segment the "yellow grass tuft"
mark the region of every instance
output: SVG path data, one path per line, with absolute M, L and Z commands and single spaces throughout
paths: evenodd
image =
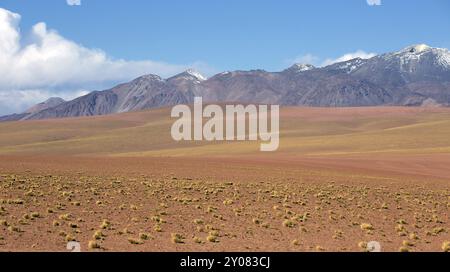
M 450 252 L 450 241 L 446 241 L 444 242 L 443 242 L 442 246 L 442 250 L 445 252 Z
M 176 233 L 172 233 L 171 235 L 171 239 L 173 243 L 179 244 L 184 243 L 184 237 L 180 234 Z
M 361 229 L 364 230 L 374 230 L 374 229 L 373 225 L 372 225 L 368 223 L 362 223 L 360 226 Z
M 101 248 L 100 244 L 95 241 L 89 241 L 88 244 L 88 248 L 91 249 L 99 249 Z

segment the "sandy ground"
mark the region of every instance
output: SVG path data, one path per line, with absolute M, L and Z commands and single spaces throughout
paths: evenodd
M 100 117 L 5 123 L 0 123 L 0 251 L 66 251 L 67 241 L 78 241 L 83 251 L 367 251 L 366 242 L 379 241 L 383 251 L 448 251 L 450 236 L 450 109 L 398 108 L 383 107 L 379 108 L 345 108 L 341 109 L 285 108 L 281 110 L 281 144 L 278 153 L 258 153 L 258 143 L 176 143 L 167 135 L 171 124 L 167 109 Z
M 118 251 L 365 251 L 364 242 L 379 241 L 385 251 L 409 250 L 414 251 L 442 251 L 443 243 L 449 240 L 449 196 L 448 169 L 441 170 L 438 175 L 422 173 L 418 176 L 413 173 L 417 167 L 430 168 L 428 158 L 415 158 L 413 162 L 399 161 L 388 169 L 374 159 L 323 159 L 293 158 L 273 161 L 260 158 L 139 158 L 2 156 L 0 170 L 2 219 L 0 247 L 1 251 L 64 251 L 67 241 L 72 239 L 80 242 L 83 250 Z M 15 204 L 18 199 L 24 203 Z

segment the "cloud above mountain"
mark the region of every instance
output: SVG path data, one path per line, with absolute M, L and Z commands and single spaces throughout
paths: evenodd
M 67 4 L 71 6 L 80 6 L 81 4 L 81 0 L 66 0 Z
M 320 59 L 319 57 L 309 53 L 308 54 L 302 55 L 300 55 L 292 59 L 287 61 L 287 65 L 297 64 L 298 63 L 303 64 L 307 64 L 318 65 L 320 61 Z
M 44 101 L 51 97 L 60 97 L 66 100 L 71 100 L 80 96 L 83 96 L 89 92 L 86 90 L 73 90 L 69 92 L 55 90 L 43 89 L 29 89 L 25 90 L 16 90 L 0 91 L 0 115 L 15 113 L 19 113 L 33 105 Z
M 298 63 L 307 64 L 311 64 L 318 67 L 322 67 L 330 65 L 335 63 L 342 62 L 357 58 L 366 59 L 372 58 L 378 54 L 374 53 L 369 53 L 362 50 L 358 50 L 354 52 L 347 53 L 337 58 L 328 58 L 324 59 L 309 53 L 304 55 L 300 55 L 294 58 L 287 61 L 286 60 L 287 64 L 293 64 Z
M 371 6 L 380 6 L 381 4 L 381 0 L 367 0 L 367 4 Z
M 32 28 L 29 34 L 25 35 L 20 31 L 21 16 L 8 10 L 0 8 L 0 63 L 0 113 L 4 114 L 5 105 L 12 107 L 10 102 L 24 96 L 30 90 L 30 103 L 41 102 L 40 100 L 31 101 L 33 97 L 41 97 L 35 93 L 40 92 L 44 95 L 50 94 L 71 97 L 78 93 L 80 89 L 89 88 L 100 88 L 117 82 L 126 81 L 144 74 L 152 73 L 167 77 L 183 71 L 192 67 L 207 74 L 213 70 L 206 63 L 196 62 L 188 64 L 172 64 L 164 62 L 148 60 L 136 61 L 130 61 L 112 58 L 100 49 L 94 49 L 85 47 L 60 35 L 56 30 L 49 29 L 44 22 L 37 23 Z M 13 110 L 22 110 L 21 106 Z
M 364 59 L 368 59 L 373 57 L 377 55 L 376 53 L 368 53 L 362 50 L 358 50 L 355 52 L 345 54 L 342 56 L 335 59 L 327 59 L 322 62 L 321 66 L 325 66 L 340 62 L 344 62 L 352 59 L 359 58 Z

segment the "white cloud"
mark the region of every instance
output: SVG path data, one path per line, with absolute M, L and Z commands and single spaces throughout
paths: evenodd
M 293 59 L 287 61 L 289 65 L 290 64 L 298 63 L 307 64 L 311 64 L 317 67 L 323 67 L 336 63 L 340 62 L 344 62 L 355 58 L 368 59 L 373 57 L 377 55 L 378 54 L 372 53 L 368 53 L 362 50 L 357 50 L 357 51 L 350 53 L 345 54 L 337 58 L 333 59 L 331 58 L 323 59 L 319 57 L 312 54 L 300 55 Z
M 367 4 L 371 6 L 380 6 L 381 4 L 381 0 L 367 0 Z
M 66 100 L 71 100 L 77 97 L 85 95 L 89 93 L 87 90 L 75 90 L 68 92 L 51 90 L 43 89 L 30 89 L 26 90 L 16 90 L 0 91 L 0 115 L 5 115 L 13 113 L 20 113 L 27 109 L 32 105 L 46 100 L 51 97 L 60 97 Z
M 307 54 L 305 55 L 301 55 L 287 61 L 290 64 L 294 64 L 298 63 L 303 64 L 311 64 L 316 65 L 319 60 L 320 62 L 320 58 L 311 54 Z
M 23 44 L 21 40 L 22 35 L 19 29 L 21 16 L 4 9 L 0 8 L 0 94 L 0 106 L 5 104 L 8 97 L 23 98 L 24 103 L 13 103 L 7 108 L 16 111 L 20 111 L 31 104 L 41 102 L 50 96 L 58 95 L 72 97 L 81 89 L 100 89 L 110 87 L 115 83 L 127 81 L 145 74 L 157 74 L 163 77 L 167 77 L 183 71 L 189 68 L 194 68 L 208 74 L 216 71 L 203 62 L 196 62 L 189 64 L 171 64 L 164 62 L 148 60 L 136 61 L 129 61 L 121 59 L 113 59 L 100 49 L 90 49 L 67 39 L 58 34 L 55 30 L 48 29 L 45 23 L 41 22 L 33 26 L 30 35 L 31 42 Z M 0 109 L 0 113 L 4 114 L 5 110 Z
M 364 51 L 360 50 L 357 51 L 352 53 L 348 53 L 338 58 L 334 59 L 327 59 L 322 62 L 321 66 L 327 66 L 335 63 L 348 61 L 349 60 L 357 58 L 366 59 L 372 58 L 373 57 L 377 55 L 374 53 L 368 53 Z
M 81 4 L 81 0 L 66 0 L 67 4 L 71 6 L 80 6 Z

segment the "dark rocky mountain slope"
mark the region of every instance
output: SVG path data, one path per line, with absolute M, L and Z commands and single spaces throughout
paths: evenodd
M 22 114 L 0 117 L 0 121 L 56 118 L 100 115 L 141 110 L 192 102 L 195 96 L 201 96 L 205 102 L 229 102 L 277 104 L 296 106 L 342 107 L 395 105 L 402 106 L 450 106 L 450 53 L 448 49 L 434 48 L 424 45 L 415 45 L 396 52 L 379 55 L 369 59 L 355 59 L 318 68 L 308 64 L 296 64 L 282 72 L 269 72 L 262 70 L 222 72 L 208 79 L 193 70 L 189 70 L 168 79 L 163 79 L 156 75 L 147 75 L 104 91 L 96 91 L 68 102 L 59 100 L 47 101 Z

